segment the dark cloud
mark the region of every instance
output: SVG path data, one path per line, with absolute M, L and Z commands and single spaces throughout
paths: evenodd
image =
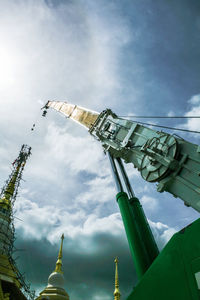
M 64 241 L 63 262 L 63 269 L 66 281 L 65 287 L 72 299 L 93 299 L 94 296 L 103 293 L 112 299 L 112 296 L 114 288 L 114 271 L 115 273 L 114 259 L 117 255 L 119 258 L 119 265 L 120 287 L 121 292 L 124 298 L 130 293 L 131 288 L 136 281 L 136 276 L 127 243 L 123 238 L 119 236 L 115 237 L 110 234 L 97 234 L 90 237 L 86 237 L 84 238 L 88 248 L 91 247 L 88 251 L 83 251 L 79 246 L 83 237 L 78 237 L 73 240 L 66 237 Z M 20 257 L 17 260 L 20 271 L 25 273 L 27 280 L 31 282 L 33 288 L 41 288 L 46 286 L 48 277 L 53 270 L 54 270 L 59 248 L 59 240 L 57 244 L 53 245 L 45 239 L 37 240 L 24 240 L 19 231 L 17 234 L 16 248 L 21 249 L 22 250 L 16 254 Z

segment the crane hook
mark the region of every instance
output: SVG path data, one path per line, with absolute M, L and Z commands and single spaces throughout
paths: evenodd
M 34 123 L 31 129 L 32 132 L 35 128 L 35 125 Z

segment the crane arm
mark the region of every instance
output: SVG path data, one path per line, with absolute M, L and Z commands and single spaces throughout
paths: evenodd
M 48 101 L 44 108 L 47 109 L 50 107 L 65 115 L 68 118 L 70 118 L 81 125 L 87 128 L 89 128 L 93 125 L 97 118 L 99 114 L 99 113 L 96 112 L 76 105 L 65 102 L 59 101 Z
M 134 167 L 138 169 L 143 179 L 149 182 L 158 182 L 157 188 L 158 192 L 162 192 L 166 191 L 182 199 L 187 206 L 191 206 L 195 209 L 200 212 L 200 146 L 193 144 L 182 139 L 161 131 L 156 131 L 144 126 L 130 120 L 120 118 L 109 109 L 105 110 L 99 114 L 77 106 L 63 102 L 49 101 L 46 106 L 51 107 L 62 112 L 71 118 L 88 128 L 91 135 L 101 142 L 105 150 L 110 152 L 115 157 L 121 158 L 127 163 L 133 163 Z

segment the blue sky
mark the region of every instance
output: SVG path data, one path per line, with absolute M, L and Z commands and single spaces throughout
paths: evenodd
M 0 182 L 2 187 L 10 171 L 12 161 L 15 159 L 22 144 L 26 143 L 32 146 L 32 155 L 27 164 L 20 190 L 15 206 L 17 218 L 15 222 L 17 238 L 17 247 L 24 250 L 19 260 L 20 269 L 26 272 L 26 276 L 38 293 L 46 284 L 48 275 L 53 271 L 57 255 L 60 236 L 64 231 L 64 271 L 66 279 L 66 289 L 72 299 L 111 300 L 114 288 L 114 258 L 118 254 L 120 263 L 119 268 L 121 292 L 124 300 L 136 282 L 136 277 L 115 197 L 116 192 L 107 159 L 102 152 L 101 145 L 91 138 L 86 130 L 54 111 L 49 111 L 47 118 L 42 118 L 40 109 L 49 99 L 68 101 L 100 112 L 106 108 L 110 108 L 119 115 L 200 115 L 200 89 L 199 85 L 200 61 L 199 53 L 200 39 L 200 2 L 195 0 L 161 1 L 145 0 L 103 1 L 54 1 L 13 0 L 0 2 L 0 101 L 1 105 L 0 132 L 1 139 L 0 152 Z M 163 247 L 173 233 L 195 220 L 199 215 L 191 208 L 185 207 L 182 201 L 166 193 L 158 194 L 154 184 L 145 183 L 131 165 L 127 167 L 134 191 L 141 201 L 159 245 Z M 188 121 L 166 120 L 161 123 L 199 131 L 199 121 L 194 119 Z M 182 134 L 189 141 L 199 144 L 199 135 Z M 30 130 L 32 123 L 36 123 L 35 132 Z

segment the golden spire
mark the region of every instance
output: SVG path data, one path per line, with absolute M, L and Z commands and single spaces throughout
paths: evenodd
M 4 196 L 0 199 L 0 203 L 1 207 L 7 210 L 9 210 L 11 207 L 11 202 L 10 200 L 11 198 L 14 194 L 16 181 L 19 174 L 19 172 L 21 165 L 18 165 L 15 172 L 14 173 L 9 182 L 4 192 Z
M 119 285 L 118 272 L 118 259 L 116 256 L 114 263 L 115 261 L 115 267 L 116 265 L 115 270 L 115 285 L 114 296 L 114 300 L 120 300 L 120 296 L 121 296 L 119 289 Z
M 57 259 L 55 271 L 56 272 L 63 274 L 62 269 L 61 271 L 62 263 L 62 252 L 63 246 L 64 234 L 62 234 L 61 239 L 61 243 L 59 252 L 58 257 L 58 261 Z
M 24 167 L 27 159 L 30 155 L 31 153 L 31 149 L 30 147 L 26 145 L 22 145 L 19 155 L 17 158 L 13 163 L 14 168 L 5 187 L 5 188 L 2 189 L 0 201 L 0 210 L 1 208 L 8 211 L 10 210 L 11 212 L 11 201 L 16 199 L 14 198 L 16 198 L 19 185 Z

